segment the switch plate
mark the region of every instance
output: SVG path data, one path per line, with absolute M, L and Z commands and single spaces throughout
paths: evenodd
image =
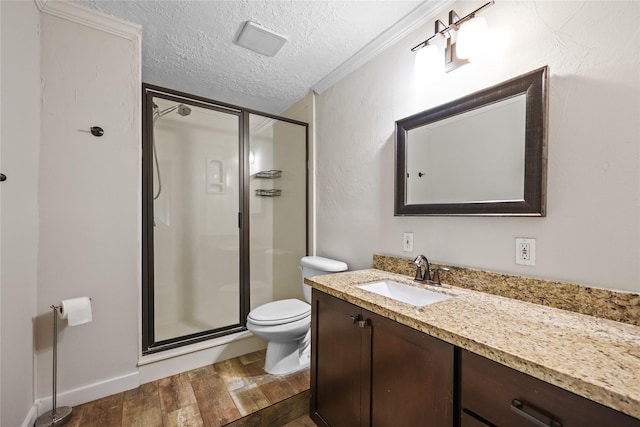
M 515 262 L 520 265 L 535 266 L 536 255 L 535 252 L 535 239 L 531 238 L 515 238 Z
M 413 233 L 404 233 L 403 236 L 403 251 L 406 252 L 412 252 L 413 250 Z

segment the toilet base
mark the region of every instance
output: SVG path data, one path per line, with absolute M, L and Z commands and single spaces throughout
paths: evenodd
M 311 349 L 311 333 L 310 328 L 306 335 L 300 343 L 299 348 L 300 359 L 300 363 L 301 367 L 307 367 L 310 365 Z
M 279 342 L 269 341 L 267 347 L 264 369 L 266 373 L 277 375 L 284 375 L 308 367 L 310 362 L 309 352 L 310 348 L 310 340 L 305 339 L 286 342 Z

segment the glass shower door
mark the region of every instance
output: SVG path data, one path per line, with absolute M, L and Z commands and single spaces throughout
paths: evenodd
M 184 102 L 178 99 L 153 96 L 153 224 L 153 323 L 153 338 L 149 344 L 166 343 L 208 331 L 214 332 L 239 327 L 240 313 L 240 232 L 238 220 L 241 187 L 239 162 L 241 118 L 240 114 Z
M 298 123 L 259 114 L 251 113 L 249 117 L 249 161 L 250 187 L 249 191 L 250 205 L 250 266 L 251 308 L 276 300 L 294 298 L 304 300 L 301 275 L 299 268 L 301 258 L 307 254 L 307 212 L 306 208 L 307 188 L 307 127 Z

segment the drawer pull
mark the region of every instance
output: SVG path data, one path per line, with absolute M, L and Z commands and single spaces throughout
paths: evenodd
M 513 399 L 511 403 L 511 409 L 517 414 L 531 422 L 537 426 L 542 427 L 562 427 L 561 423 L 552 419 L 547 422 L 542 421 L 534 415 L 531 414 L 525 411 L 525 404 L 519 400 Z

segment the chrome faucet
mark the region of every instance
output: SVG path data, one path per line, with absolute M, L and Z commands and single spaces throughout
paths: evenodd
M 415 258 L 411 264 L 416 266 L 416 274 L 414 280 L 422 282 L 427 282 L 431 280 L 430 271 L 430 265 L 428 259 L 424 255 L 420 254 Z M 422 270 L 421 262 L 424 261 L 425 267 L 424 273 Z

